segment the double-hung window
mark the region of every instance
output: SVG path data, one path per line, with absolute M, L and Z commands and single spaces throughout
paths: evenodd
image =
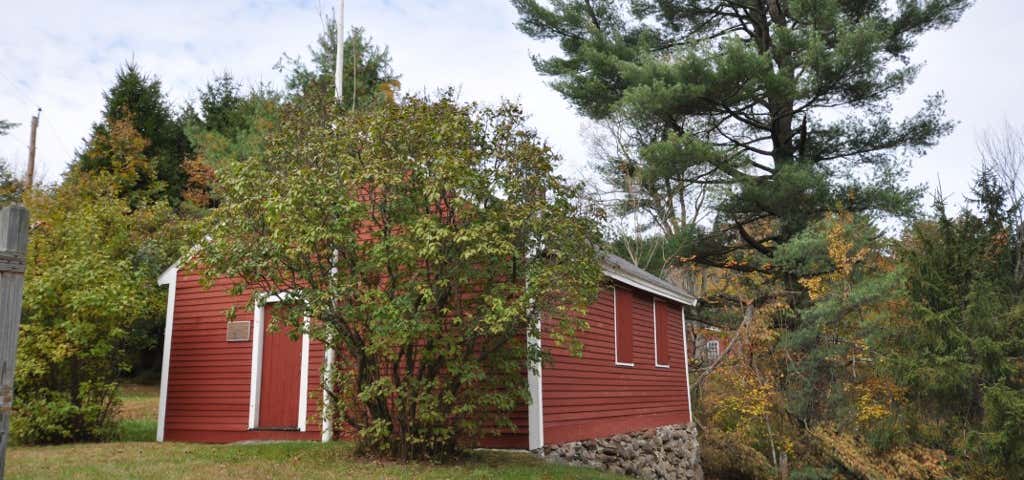
M 719 345 L 720 347 L 719 341 L 715 340 L 707 341 L 706 348 L 706 355 L 709 360 L 715 360 L 719 357 L 720 353 Z
M 655 354 L 655 367 L 668 368 L 670 365 L 669 360 L 670 344 L 668 332 L 669 319 L 668 316 L 668 303 L 659 301 L 655 298 L 653 301 L 653 308 L 652 312 L 653 318 L 654 340 L 655 346 L 654 350 Z
M 614 322 L 615 364 L 621 366 L 634 366 L 633 359 L 633 321 L 632 308 L 633 296 L 631 291 L 623 288 L 614 288 L 613 292 L 614 302 Z

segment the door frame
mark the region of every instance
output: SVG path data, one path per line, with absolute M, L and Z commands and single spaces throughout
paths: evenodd
M 249 410 L 248 429 L 253 430 L 258 430 L 262 373 L 262 367 L 265 325 L 265 304 L 280 302 L 287 298 L 287 291 L 275 294 L 264 296 L 254 302 L 252 356 Z M 310 317 L 303 317 L 304 327 L 301 342 L 301 349 L 298 410 L 296 425 L 298 432 L 307 432 L 308 398 L 309 352 L 310 340 L 308 330 Z

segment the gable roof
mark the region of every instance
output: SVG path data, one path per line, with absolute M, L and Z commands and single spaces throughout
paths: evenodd
M 638 267 L 625 259 L 610 253 L 602 252 L 601 257 L 602 271 L 607 277 L 650 293 L 683 303 L 694 307 L 697 302 L 696 297 L 677 286 Z
M 638 267 L 624 258 L 602 251 L 600 260 L 603 274 L 608 277 L 641 290 L 692 306 L 696 306 L 697 298 L 683 289 L 668 282 Z M 180 261 L 176 261 L 158 277 L 158 285 L 167 285 L 176 274 Z

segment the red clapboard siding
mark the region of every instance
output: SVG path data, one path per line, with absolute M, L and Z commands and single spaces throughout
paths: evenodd
M 608 287 L 588 310 L 586 318 L 591 327 L 577 337 L 583 342 L 582 358 L 570 354 L 566 348 L 555 345 L 548 335 L 542 336 L 542 343 L 552 355 L 553 363 L 543 368 L 544 444 L 555 444 L 578 440 L 603 437 L 665 425 L 689 422 L 686 376 L 683 363 L 683 337 L 681 304 L 658 298 L 659 307 L 654 307 L 654 296 L 617 283 L 614 289 Z M 617 333 L 614 318 L 616 303 L 621 310 L 627 307 L 631 318 L 630 335 L 632 351 L 629 360 L 623 358 L 623 331 L 620 325 Z M 665 344 L 658 360 L 663 364 L 668 361 L 669 368 L 655 367 L 654 308 L 658 308 L 659 342 Z M 618 343 L 619 362 L 633 361 L 633 367 L 616 365 L 616 343 Z M 545 330 L 552 328 L 548 321 Z
M 528 428 L 529 430 L 528 409 L 527 405 L 521 405 L 514 410 L 509 414 L 509 418 L 516 428 L 513 430 L 506 429 L 498 436 L 485 437 L 480 439 L 480 446 L 486 448 L 528 449 L 529 445 Z M 523 381 L 525 382 L 526 378 L 524 373 Z
M 249 431 L 248 426 L 253 342 L 227 342 L 225 311 L 232 306 L 237 307 L 237 320 L 253 321 L 252 313 L 246 310 L 248 295 L 227 295 L 228 282 L 219 282 L 208 290 L 199 285 L 198 275 L 178 271 L 168 381 L 165 440 L 218 443 L 251 440 L 315 440 L 320 438 L 320 372 L 324 353 L 323 344 L 311 340 L 309 352 L 309 389 L 307 431 Z

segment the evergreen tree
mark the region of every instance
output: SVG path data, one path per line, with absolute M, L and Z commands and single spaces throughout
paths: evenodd
M 186 178 L 182 165 L 191 150 L 183 129 L 164 93 L 159 79 L 143 74 L 136 64 L 128 63 L 116 73 L 114 85 L 103 95 L 105 103 L 101 121 L 93 124 L 92 131 L 83 149 L 79 153 L 71 169 L 86 172 L 111 171 L 124 160 L 111 155 L 109 149 L 102 147 L 111 143 L 110 138 L 114 136 L 119 128 L 129 127 L 137 133 L 145 144 L 140 153 L 151 171 L 141 172 L 133 185 L 128 186 L 124 194 L 129 195 L 133 192 L 142 192 L 145 197 L 156 199 L 165 199 L 174 206 L 179 205 Z M 125 121 L 127 125 L 117 125 Z
M 6 135 L 8 131 L 9 131 L 18 125 L 18 124 L 10 122 L 6 120 L 0 119 L 0 136 Z
M 921 33 L 953 25 L 971 2 L 967 0 L 933 0 L 900 2 L 820 0 L 633 0 L 554 0 L 548 7 L 535 0 L 512 0 L 521 16 L 518 28 L 534 38 L 558 40 L 563 56 L 533 59 L 538 72 L 554 77 L 553 86 L 585 115 L 598 120 L 622 118 L 645 138 L 637 159 L 620 170 L 641 171 L 654 178 L 642 192 L 653 198 L 664 194 L 676 175 L 685 174 L 687 182 L 720 185 L 723 193 L 714 230 L 697 246 L 696 261 L 750 271 L 769 271 L 772 251 L 838 204 L 851 213 L 906 214 L 913 209 L 918 190 L 901 187 L 907 151 L 918 152 L 934 143 L 953 126 L 943 118 L 941 94 L 930 97 L 919 112 L 903 120 L 892 120 L 890 100 L 910 86 L 920 68 L 906 59 Z M 734 262 L 738 250 L 757 254 L 743 262 Z
M 722 279 L 703 282 L 706 303 L 700 317 L 742 319 L 734 340 L 742 343 L 744 357 L 736 360 L 761 388 L 771 389 L 772 410 L 758 413 L 764 430 L 747 444 L 762 450 L 784 477 L 790 466 L 776 453 L 781 442 L 801 467 L 839 447 L 825 431 L 836 421 L 843 435 L 871 432 L 871 426 L 896 419 L 882 414 L 903 385 L 867 367 L 879 357 L 868 345 L 875 327 L 902 319 L 899 274 L 890 271 L 888 252 L 872 224 L 879 218 L 915 214 L 921 189 L 904 186 L 907 160 L 933 145 L 953 127 L 944 117 L 942 94 L 930 96 L 918 112 L 900 120 L 891 114 L 891 99 L 908 89 L 920 68 L 907 58 L 921 34 L 953 25 L 970 4 L 970 0 L 925 0 L 890 2 L 863 0 L 511 0 L 520 13 L 519 29 L 533 38 L 558 41 L 560 56 L 533 58 L 538 71 L 553 78 L 552 86 L 586 116 L 625 131 L 625 148 L 601 159 L 600 171 L 629 195 L 620 206 L 624 212 L 644 215 L 682 249 L 674 260 L 707 266 L 702 274 Z M 714 215 L 709 226 L 684 219 L 685 191 L 705 187 Z M 858 471 L 850 462 L 835 458 L 842 470 Z M 714 367 L 696 376 L 698 387 Z
M 183 198 L 190 206 L 201 208 L 216 207 L 218 200 L 214 187 L 217 170 L 234 161 L 245 160 L 260 152 L 270 131 L 277 123 L 277 115 L 282 95 L 263 84 L 244 92 L 242 86 L 228 73 L 215 78 L 199 91 L 196 100 L 187 105 L 182 115 L 185 132 L 196 154 L 184 163 L 187 180 Z
M 994 172 L 986 167 L 977 175 L 970 200 L 977 211 L 965 208 L 956 217 L 948 214 L 943 200 L 936 201 L 934 217 L 914 223 L 897 251 L 906 280 L 908 298 L 914 314 L 878 329 L 876 349 L 886 354 L 879 366 L 895 379 L 911 399 L 905 433 L 915 439 L 984 460 L 995 471 L 978 475 L 1019 477 L 1024 456 L 1024 433 L 1020 428 L 1024 412 L 1024 367 L 1019 361 L 1024 355 L 1024 287 L 1015 278 L 1014 263 L 1020 237 L 1014 234 L 1005 190 L 995 181 Z M 966 464 L 965 471 L 979 466 Z
M 4 206 L 11 203 L 20 201 L 23 185 L 15 176 L 6 159 L 0 157 L 0 206 Z M 17 126 L 17 124 L 1 119 L 0 120 L 0 136 L 6 135 L 9 130 Z
M 198 92 L 198 99 L 186 107 L 182 116 L 186 133 L 197 155 L 185 161 L 186 185 L 183 196 L 189 205 L 203 208 L 216 206 L 220 200 L 215 188 L 218 171 L 237 161 L 245 161 L 261 153 L 272 130 L 279 124 L 281 107 L 288 104 L 302 104 L 327 112 L 334 100 L 335 55 L 337 51 L 336 28 L 333 21 L 325 21 L 325 29 L 309 49 L 311 59 L 308 63 L 299 57 L 284 56 L 276 68 L 286 74 L 284 93 L 263 85 L 258 86 L 246 92 L 228 73 L 217 77 Z M 385 102 L 392 103 L 400 83 L 391 66 L 391 59 L 387 48 L 374 45 L 362 28 L 353 28 L 345 43 L 344 69 L 346 77 L 342 105 L 350 108 L 355 97 L 357 109 L 361 110 Z M 355 60 L 355 82 L 351 77 Z
M 353 97 L 357 108 L 365 107 L 383 99 L 393 101 L 396 92 L 400 86 L 399 76 L 393 72 L 388 48 L 375 45 L 362 27 L 353 27 L 345 39 L 343 61 L 344 85 L 342 96 L 342 106 L 353 106 Z M 286 73 L 286 90 L 294 100 L 307 96 L 309 89 L 333 93 L 336 67 L 337 39 L 336 23 L 325 17 L 325 27 L 315 44 L 308 48 L 312 63 L 306 64 L 301 58 L 285 55 L 276 67 Z
M 0 207 L 5 206 L 11 203 L 15 203 L 20 201 L 24 184 L 17 179 L 7 163 L 4 159 L 0 159 Z

